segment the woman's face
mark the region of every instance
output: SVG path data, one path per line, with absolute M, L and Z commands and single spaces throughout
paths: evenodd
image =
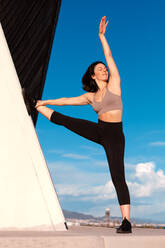
M 98 63 L 94 68 L 94 75 L 91 77 L 94 79 L 105 81 L 107 82 L 108 78 L 108 72 L 107 68 L 104 64 L 100 63 Z

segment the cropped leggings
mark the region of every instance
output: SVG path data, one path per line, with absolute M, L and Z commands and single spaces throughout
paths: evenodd
M 123 131 L 122 122 L 105 122 L 98 119 L 98 123 L 97 123 L 82 119 L 70 117 L 62 114 L 58 112 L 54 111 L 51 116 L 50 121 L 56 124 L 61 125 L 83 137 L 86 138 L 103 146 L 105 150 L 109 166 L 111 176 L 117 195 L 118 201 L 120 205 L 126 204 L 130 204 L 130 197 L 128 187 L 126 183 L 125 177 L 124 164 L 124 157 L 125 139 Z

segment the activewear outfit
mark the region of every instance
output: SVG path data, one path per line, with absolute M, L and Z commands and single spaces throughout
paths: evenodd
M 124 161 L 125 137 L 124 138 L 123 127 L 122 122 L 106 122 L 98 119 L 98 123 L 82 119 L 70 117 L 62 114 L 58 112 L 54 111 L 51 116 L 50 121 L 56 124 L 61 125 L 83 137 L 87 139 L 97 143 L 103 146 L 106 153 L 107 158 L 111 175 L 112 181 L 116 190 L 118 201 L 120 205 L 126 204 L 130 204 L 130 197 L 128 188 L 125 180 Z M 121 96 L 112 93 L 107 86 L 106 92 L 101 102 L 96 102 L 93 97 L 93 103 L 91 104 L 95 111 L 99 114 L 106 112 L 113 109 L 122 109 L 122 105 Z

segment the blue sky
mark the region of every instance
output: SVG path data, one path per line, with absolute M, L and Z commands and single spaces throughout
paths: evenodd
M 71 97 L 83 94 L 81 79 L 89 64 L 97 60 L 105 60 L 98 34 L 99 23 L 102 16 L 106 16 L 109 21 L 105 35 L 109 44 L 121 77 L 122 97 L 124 109 L 123 114 L 123 126 L 126 140 L 125 157 L 125 166 L 126 180 L 130 191 L 131 201 L 131 217 L 146 217 L 158 220 L 165 219 L 165 200 L 164 196 L 165 188 L 165 123 L 164 104 L 165 78 L 164 74 L 165 40 L 164 28 L 165 24 L 164 12 L 165 4 L 163 0 L 152 1 L 146 0 L 133 1 L 129 0 L 105 0 L 101 1 L 97 0 L 69 1 L 63 0 L 58 21 L 44 90 L 42 99 L 56 99 L 62 97 Z M 50 122 L 39 113 L 36 129 L 49 169 L 63 209 L 93 214 L 101 217 L 108 206 L 111 210 L 111 216 L 121 216 L 116 194 L 111 179 L 104 151 L 102 147 L 65 129 Z M 48 106 L 51 108 L 64 114 L 74 117 L 86 119 L 97 122 L 97 116 L 90 105 L 84 106 Z

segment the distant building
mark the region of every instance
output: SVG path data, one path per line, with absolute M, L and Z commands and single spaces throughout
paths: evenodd
M 105 220 L 108 227 L 110 223 L 110 210 L 111 209 L 107 208 L 105 210 Z

